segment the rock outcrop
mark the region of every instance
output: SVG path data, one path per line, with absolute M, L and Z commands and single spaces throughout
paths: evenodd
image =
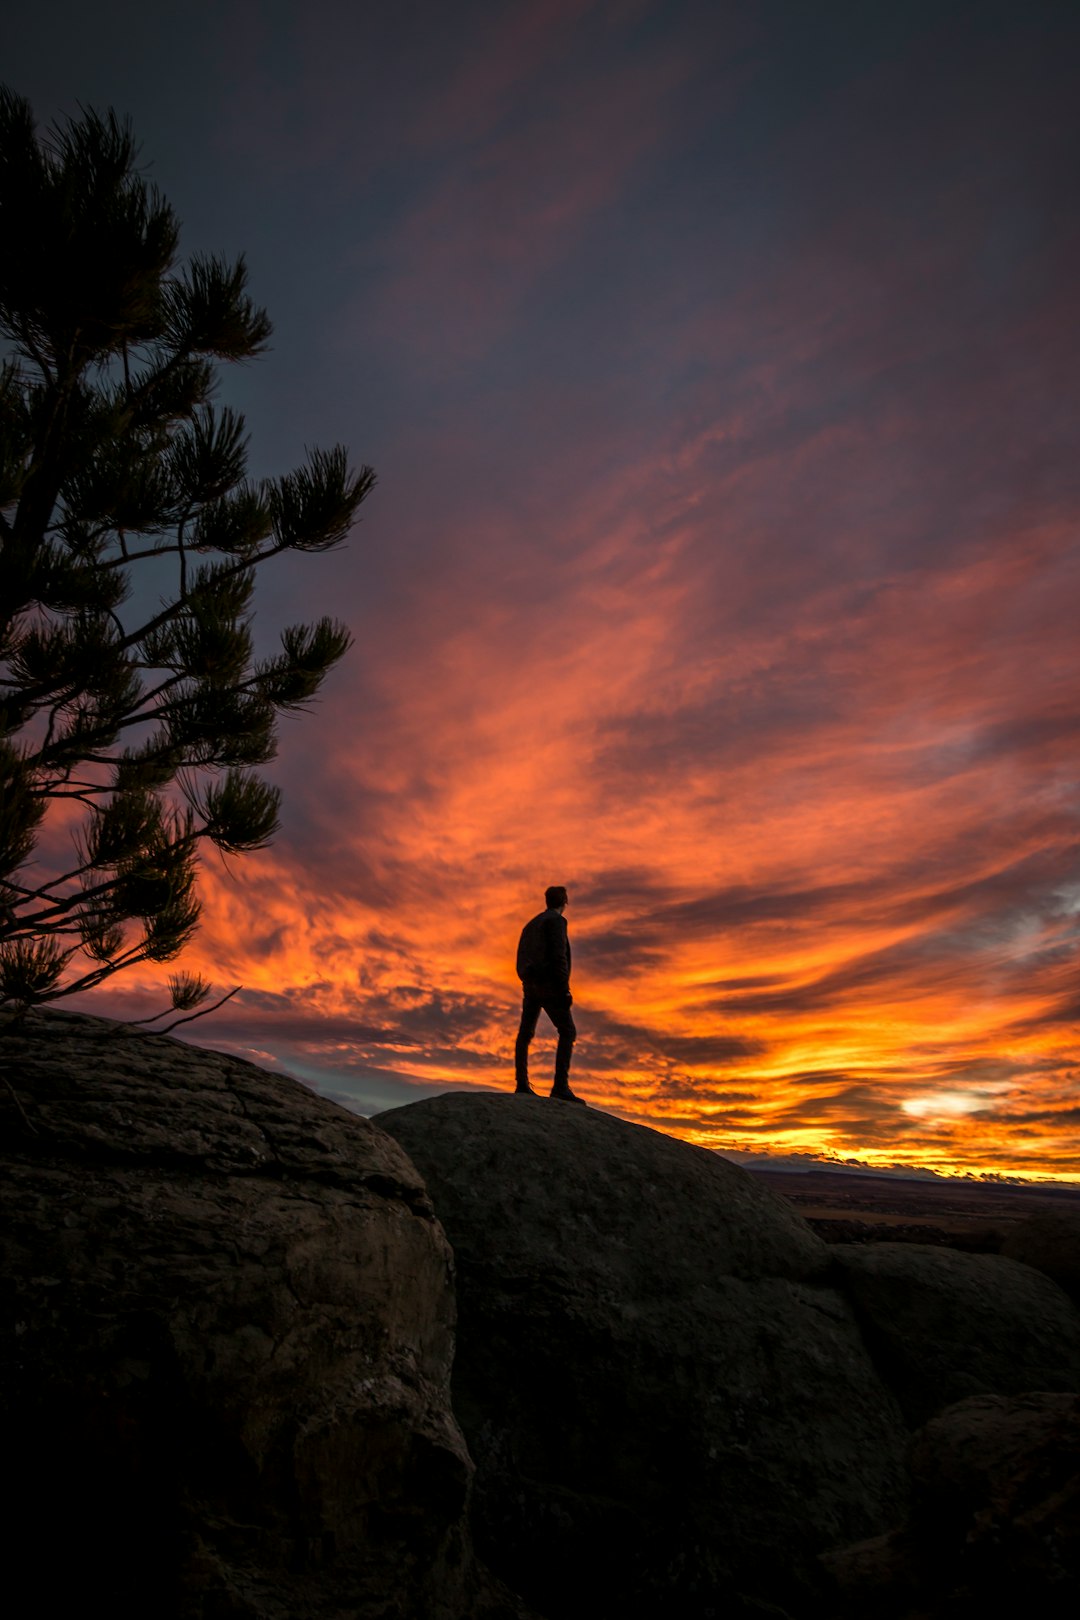
M 894 1615 L 956 1620 L 1001 1594 L 1037 1594 L 1041 1614 L 1070 1613 L 1077 1575 L 1079 1311 L 1055 1280 L 1071 1286 L 1070 1232 L 1030 1229 L 1013 1259 L 912 1244 L 828 1245 L 763 1182 L 714 1154 L 598 1112 L 530 1097 L 453 1093 L 364 1121 L 246 1062 L 76 1015 L 50 1013 L 0 1033 L 0 1246 L 3 1268 L 0 1380 L 9 1482 L 8 1577 L 49 1614 L 95 1606 L 126 1620 L 609 1620 Z M 456 1258 L 458 1335 L 451 1393 Z
M 2 1121 L 3 1387 L 5 1467 L 13 1505 L 6 1518 L 6 1579 L 45 1613 L 80 1613 L 88 1601 L 112 1617 L 178 1616 L 236 1620 L 453 1619 L 501 1610 L 472 1559 L 466 1521 L 472 1466 L 448 1402 L 454 1307 L 450 1251 L 416 1170 L 388 1136 L 292 1082 L 237 1059 L 79 1016 L 52 1013 L 0 1034 Z
M 964 1254 L 937 1247 L 884 1243 L 866 1247 L 845 1247 L 832 1250 L 878 1366 L 894 1390 L 909 1421 L 917 1426 L 946 1406 L 978 1393 L 1008 1394 L 1032 1390 L 1067 1392 L 1080 1389 L 1080 1315 L 1064 1292 L 1051 1279 L 1028 1266 L 997 1255 Z
M 477 1467 L 475 1526 L 478 1550 L 507 1583 L 552 1620 L 655 1614 L 759 1614 L 769 1602 L 802 1613 L 809 1596 L 802 1579 L 816 1552 L 895 1524 L 903 1501 L 905 1426 L 865 1347 L 851 1307 L 827 1276 L 831 1254 L 795 1212 L 748 1173 L 716 1155 L 601 1113 L 533 1098 L 457 1093 L 410 1105 L 377 1118 L 419 1166 L 456 1254 L 459 1318 L 453 1402 Z

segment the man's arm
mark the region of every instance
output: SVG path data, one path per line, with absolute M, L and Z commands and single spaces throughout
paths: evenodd
M 546 948 L 548 973 L 554 986 L 569 993 L 569 982 L 571 967 L 571 958 L 566 919 L 556 914 L 545 922 Z

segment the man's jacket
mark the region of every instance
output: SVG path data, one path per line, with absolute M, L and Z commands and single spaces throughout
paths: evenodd
M 517 954 L 517 974 L 522 981 L 535 984 L 549 990 L 568 992 L 571 967 L 571 954 L 566 920 L 558 910 L 551 908 L 537 915 L 526 924 L 521 934 Z

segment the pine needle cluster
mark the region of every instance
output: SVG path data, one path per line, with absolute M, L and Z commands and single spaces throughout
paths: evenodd
M 91 987 L 124 967 L 176 958 L 198 924 L 197 861 L 205 841 L 232 855 L 264 847 L 278 827 L 279 792 L 256 772 L 275 754 L 277 717 L 307 705 L 352 639 L 332 618 L 286 628 L 274 657 L 254 656 L 252 602 L 257 567 L 281 552 L 325 552 L 343 541 L 375 479 L 370 467 L 352 470 L 344 447 L 310 452 L 306 466 L 272 480 L 249 479 L 244 419 L 212 399 L 219 368 L 263 353 L 272 327 L 248 294 L 245 264 L 208 256 L 178 265 L 179 228 L 173 210 L 139 171 L 133 132 L 113 114 L 89 111 L 40 135 L 26 100 L 0 89 L 0 330 L 7 352 L 0 369 L 0 1003 L 20 1008 Z M 47 810 L 62 800 L 75 815 L 74 850 L 68 869 L 41 877 L 36 859 Z M 191 975 L 177 975 L 173 1000 L 180 1010 L 201 999 Z

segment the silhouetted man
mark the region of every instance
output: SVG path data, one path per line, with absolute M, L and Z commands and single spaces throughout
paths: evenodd
M 558 1031 L 554 1081 L 550 1097 L 568 1101 L 583 1102 L 570 1091 L 568 1076 L 576 1030 L 571 1013 L 572 997 L 570 991 L 571 954 L 566 923 L 563 914 L 568 901 L 566 888 L 552 885 L 545 892 L 546 909 L 528 922 L 521 933 L 517 954 L 517 972 L 523 986 L 523 1006 L 515 1050 L 516 1093 L 534 1094 L 528 1078 L 528 1051 L 542 1009 Z

